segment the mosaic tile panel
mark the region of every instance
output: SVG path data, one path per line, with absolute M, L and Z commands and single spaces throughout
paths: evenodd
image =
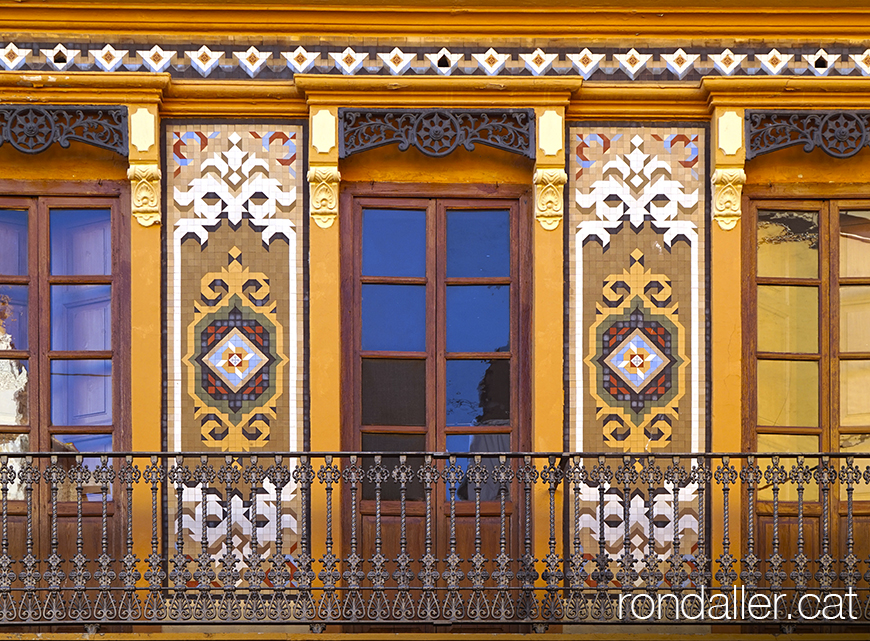
M 178 452 L 248 452 L 255 455 L 304 449 L 304 294 L 303 127 L 286 124 L 213 123 L 185 124 L 169 122 L 165 128 L 166 222 L 165 229 L 166 449 Z M 252 501 L 250 489 L 240 484 L 232 497 L 225 497 L 226 488 L 208 487 L 203 502 L 202 487 L 194 483 L 185 489 L 181 509 L 186 552 L 196 554 L 204 544 L 215 558 L 227 550 L 226 521 L 231 516 L 233 553 L 243 560 L 251 553 L 251 528 L 256 527 L 262 555 L 274 544 L 277 528 L 282 528 L 285 554 L 294 553 L 299 497 L 293 482 L 280 495 L 267 481 L 257 491 L 257 526 L 247 520 Z M 174 530 L 179 507 L 171 500 L 169 520 Z M 276 501 L 282 501 L 282 522 L 277 524 Z
M 296 37 L 271 41 L 244 42 L 153 40 L 108 42 L 100 39 L 69 41 L 0 41 L 0 70 L 62 72 L 69 71 L 169 73 L 180 78 L 250 78 L 267 79 L 290 78 L 297 73 L 336 73 L 344 75 L 463 75 L 578 76 L 588 80 L 648 81 L 691 80 L 706 76 L 759 75 L 870 76 L 870 49 L 838 43 L 797 45 L 792 43 L 734 43 L 728 46 L 676 48 L 644 47 L 640 49 L 590 48 L 569 43 L 541 41 L 539 46 L 523 46 L 502 42 L 435 43 L 422 46 L 379 41 L 336 44 L 325 42 L 300 42 Z
M 657 454 L 660 458 L 670 452 L 694 453 L 706 450 L 706 205 L 707 201 L 706 130 L 687 125 L 578 125 L 569 127 L 568 302 L 568 378 L 569 400 L 566 448 L 572 451 Z M 688 554 L 697 542 L 697 487 L 680 488 L 678 526 L 673 519 L 674 486 L 657 493 L 648 506 L 648 489 L 639 486 L 624 498 L 622 488 L 611 486 L 606 491 L 604 529 L 608 550 L 615 552 L 622 543 L 624 502 L 629 501 L 632 554 L 638 562 L 648 551 L 650 541 L 662 561 L 670 554 L 675 526 L 682 535 L 682 554 Z M 583 499 L 584 517 L 581 525 L 584 554 L 598 552 L 598 490 Z

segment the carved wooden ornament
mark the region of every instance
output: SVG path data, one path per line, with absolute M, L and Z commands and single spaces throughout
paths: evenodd
M 723 230 L 730 230 L 734 228 L 741 215 L 741 205 L 742 187 L 746 180 L 745 171 L 741 168 L 721 168 L 714 171 L 712 176 L 713 202 L 713 218 Z
M 553 230 L 558 227 L 564 213 L 564 203 L 563 188 L 567 181 L 567 173 L 561 168 L 537 169 L 534 176 L 535 190 L 535 217 L 544 229 Z
M 310 189 L 310 215 L 318 226 L 325 229 L 331 227 L 337 217 L 338 211 L 340 174 L 337 166 L 316 166 L 310 168 L 307 177 Z
M 159 167 L 155 162 L 145 164 L 134 164 L 129 167 L 127 175 L 131 183 L 131 192 L 132 214 L 143 227 L 161 223 L 160 202 L 160 186 L 161 172 Z

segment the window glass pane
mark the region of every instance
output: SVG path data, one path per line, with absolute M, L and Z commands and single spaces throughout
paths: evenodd
M 111 211 L 107 209 L 52 209 L 50 213 L 51 275 L 107 275 L 111 273 Z
M 839 266 L 840 276 L 870 276 L 870 211 L 845 211 L 840 213 L 840 247 Z
M 0 359 L 0 425 L 6 426 L 29 425 L 29 365 L 27 360 Z
M 510 434 L 501 434 L 451 434 L 446 436 L 446 448 L 448 452 L 467 453 L 510 452 Z M 497 457 L 490 457 L 482 456 L 481 463 L 487 471 L 487 481 L 480 485 L 480 500 L 491 501 L 499 500 L 499 493 L 500 485 L 492 480 L 492 472 L 500 463 Z M 464 478 L 456 488 L 456 497 L 458 501 L 475 500 L 475 484 Z M 465 472 L 474 462 L 471 458 L 457 458 L 456 462 Z M 505 497 L 507 501 L 510 497 L 510 484 L 507 483 Z M 447 488 L 447 495 L 449 499 L 449 488 Z
M 111 285 L 52 285 L 51 290 L 51 321 L 52 333 L 51 350 L 111 350 Z
M 421 426 L 426 424 L 426 376 L 424 360 L 379 359 L 362 359 L 362 425 L 396 425 Z
M 804 287 L 759 285 L 757 292 L 758 320 L 758 340 L 757 349 L 762 352 L 785 352 L 818 353 L 818 289 L 814 287 Z
M 814 278 L 818 276 L 818 252 L 819 236 L 817 212 L 795 212 L 762 210 L 758 212 L 758 220 L 757 235 L 758 243 L 757 264 L 758 276 L 767 277 L 793 277 Z
M 510 321 L 510 285 L 488 285 L 484 286 L 452 285 L 447 287 L 446 328 L 446 351 L 451 352 L 498 352 L 509 351 Z
M 446 364 L 446 425 L 451 426 L 507 425 L 510 421 L 510 361 L 505 359 L 493 360 L 448 360 Z
M 840 434 L 839 439 L 839 451 L 848 454 L 870 454 L 870 433 L 862 434 Z M 870 500 L 870 486 L 865 482 L 861 482 L 853 485 L 853 500 Z M 864 470 L 870 462 L 870 458 L 856 458 L 854 462 L 858 467 Z M 841 500 L 847 500 L 846 482 L 841 480 L 840 486 Z M 841 464 L 845 464 L 845 460 L 841 459 Z
M 860 426 L 865 425 L 870 426 L 870 361 L 850 361 L 840 360 L 840 424 L 846 426 Z
M 814 435 L 768 434 L 757 434 L 757 452 L 799 452 L 809 454 L 819 452 L 819 437 Z M 798 501 L 797 485 L 789 479 L 786 483 L 780 485 L 779 499 L 785 501 Z M 773 498 L 772 486 L 765 479 L 758 483 L 758 499 L 770 502 Z M 817 483 L 814 479 L 805 484 L 804 501 L 818 501 L 819 492 Z M 789 473 L 797 463 L 796 458 L 780 458 L 779 464 Z M 817 457 L 808 456 L 804 461 L 805 465 L 814 471 L 819 462 Z M 772 463 L 772 459 L 759 457 L 758 464 L 764 471 Z
M 385 276 L 426 277 L 426 210 L 397 210 L 363 209 L 362 274 L 369 276 Z
M 844 352 L 870 352 L 870 286 L 840 286 L 840 350 Z
M 111 434 L 54 434 L 51 438 L 51 451 L 56 452 L 81 452 L 86 453 L 109 452 L 113 451 Z M 92 478 L 83 487 L 83 499 L 89 501 L 102 502 L 101 485 Z M 76 501 L 76 488 L 74 483 L 67 482 L 60 488 L 59 501 Z M 101 465 L 100 457 L 83 457 L 82 464 L 92 471 Z M 59 461 L 71 466 L 75 463 L 73 458 L 64 458 Z M 112 485 L 109 484 L 107 496 L 108 501 L 112 499 Z M 111 458 L 108 465 L 112 465 Z
M 401 285 L 367 284 L 362 286 L 362 335 L 361 342 L 363 350 L 394 351 L 412 351 L 421 352 L 426 350 L 426 285 Z
M 426 452 L 426 436 L 422 434 L 387 434 L 365 433 L 362 437 L 362 451 L 379 452 Z M 424 499 L 423 487 L 417 476 L 417 472 L 423 464 L 423 457 L 408 457 L 405 463 L 414 470 L 414 480 L 406 485 L 406 500 L 420 501 Z M 400 488 L 398 483 L 391 478 L 381 485 L 381 500 L 400 500 Z M 368 500 L 375 500 L 375 484 L 366 481 L 363 485 L 363 499 Z M 398 456 L 392 457 L 384 456 L 380 463 L 391 472 L 400 464 Z M 374 457 L 362 457 L 361 464 L 365 470 L 374 466 Z
M 112 421 L 111 360 L 53 360 L 51 364 L 51 420 L 53 425 L 110 425 Z
M 0 285 L 0 351 L 13 349 L 20 350 L 29 350 L 28 337 L 28 285 Z
M 26 275 L 28 271 L 28 212 L 19 210 L 0 210 L 0 275 Z
M 465 211 L 449 210 L 447 214 L 447 277 L 510 277 L 510 234 L 509 229 L 510 219 L 508 210 Z
M 757 365 L 758 411 L 758 424 L 770 426 L 819 426 L 818 400 L 818 362 L 772 361 L 760 360 Z

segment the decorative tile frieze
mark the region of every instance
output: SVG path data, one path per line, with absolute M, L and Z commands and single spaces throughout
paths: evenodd
M 523 76 L 574 75 L 590 80 L 631 81 L 674 81 L 695 79 L 710 75 L 815 75 L 819 76 L 870 75 L 870 55 L 865 47 L 831 43 L 816 45 L 724 43 L 716 47 L 630 47 L 626 48 L 546 45 L 512 46 L 497 43 L 472 46 L 443 43 L 429 46 L 410 46 L 403 42 L 378 41 L 374 46 L 361 42 L 333 44 L 323 40 L 300 43 L 297 39 L 222 43 L 218 49 L 211 43 L 170 40 L 130 40 L 112 42 L 76 41 L 21 41 L 0 43 L 0 69 L 26 71 L 116 71 L 166 72 L 178 77 L 191 78 L 288 79 L 297 73 L 360 75 Z
M 127 108 L 122 106 L 66 106 L 2 105 L 0 109 L 0 145 L 8 143 L 22 153 L 35 154 L 44 151 L 54 143 L 66 148 L 74 141 L 110 150 L 126 157 L 128 153 L 128 135 Z

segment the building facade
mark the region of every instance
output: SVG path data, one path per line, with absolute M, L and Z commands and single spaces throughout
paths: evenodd
M 870 11 L 854 2 L 822 8 L 803 2 L 621 8 L 530 3 L 375 6 L 350 3 L 168 3 L 95 5 L 73 0 L 35 5 L 0 0 L 0 624 L 10 633 L 109 632 L 511 633 L 620 634 L 631 631 L 749 634 L 774 631 L 863 633 L 870 617 L 870 548 L 861 533 L 870 519 L 870 318 L 870 39 Z

